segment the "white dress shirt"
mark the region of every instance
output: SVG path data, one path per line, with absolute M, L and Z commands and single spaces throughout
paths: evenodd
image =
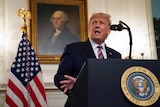
M 99 44 L 97 44 L 91 39 L 89 37 L 89 40 L 94 51 L 94 53 L 97 59 L 98 59 L 98 48 L 97 47 Z M 99 45 L 103 46 L 102 47 L 102 52 L 105 60 L 106 58 L 107 60 L 107 56 L 105 47 L 105 43 L 103 43 Z

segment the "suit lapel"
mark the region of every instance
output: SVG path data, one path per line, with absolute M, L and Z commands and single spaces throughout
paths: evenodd
M 96 57 L 93 50 L 91 45 L 89 41 L 89 39 L 87 39 L 86 43 L 85 41 L 83 47 L 85 51 L 88 58 L 96 58 Z
M 113 54 L 109 48 L 105 45 L 107 56 L 107 58 L 112 58 L 113 56 Z

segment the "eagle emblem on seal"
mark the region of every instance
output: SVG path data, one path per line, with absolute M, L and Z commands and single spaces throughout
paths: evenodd
M 145 77 L 139 76 L 137 76 L 132 79 L 132 83 L 134 87 L 134 93 L 137 94 L 142 97 L 146 95 L 148 95 L 148 91 L 151 89 L 148 87 L 147 86 L 147 79 L 143 78 Z

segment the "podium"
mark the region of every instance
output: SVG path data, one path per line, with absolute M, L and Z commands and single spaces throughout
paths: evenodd
M 144 99 L 145 102 L 142 101 L 142 105 L 146 105 L 146 101 L 148 104 L 148 106 L 157 107 L 159 107 L 160 105 L 159 95 L 160 91 L 159 89 L 160 85 L 158 84 L 160 80 L 160 61 L 158 60 L 133 60 L 113 59 L 88 59 L 83 66 L 74 87 L 73 87 L 71 99 L 71 107 L 139 107 L 141 102 L 141 99 L 137 98 L 138 100 L 133 99 L 131 94 L 127 99 L 127 97 L 128 93 L 124 94 L 124 91 L 122 87 L 123 79 L 125 78 L 122 78 L 123 74 L 130 68 L 135 67 L 140 67 L 145 68 L 155 75 L 157 79 L 157 81 L 156 82 L 152 81 L 156 84 L 149 84 L 148 93 L 146 96 L 152 93 L 152 95 L 151 95 Z M 135 68 L 136 72 L 142 70 L 142 75 L 146 75 L 145 73 L 150 74 L 145 71 L 145 70 L 141 69 L 136 70 Z M 154 92 L 156 88 L 158 88 L 158 92 L 156 92 L 153 94 Z M 128 70 L 129 73 L 135 70 Z M 153 77 L 151 74 L 151 82 Z M 155 95 L 154 98 L 150 99 L 154 95 Z M 150 76 L 146 78 L 150 79 Z M 152 104 L 150 103 L 155 102 Z M 143 98 L 143 96 L 140 97 Z M 131 75 L 130 73 L 129 76 Z

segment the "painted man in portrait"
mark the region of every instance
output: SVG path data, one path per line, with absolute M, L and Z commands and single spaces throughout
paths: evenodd
M 49 36 L 47 40 L 44 44 L 43 48 L 46 54 L 55 54 L 57 55 L 62 54 L 63 50 L 66 45 L 71 43 L 80 41 L 80 38 L 72 33 L 71 31 L 67 26 L 68 21 L 69 23 L 69 19 L 66 13 L 60 10 L 56 11 L 52 14 L 52 15 L 50 19 L 51 24 L 52 22 L 53 28 L 53 29 L 50 36 Z

